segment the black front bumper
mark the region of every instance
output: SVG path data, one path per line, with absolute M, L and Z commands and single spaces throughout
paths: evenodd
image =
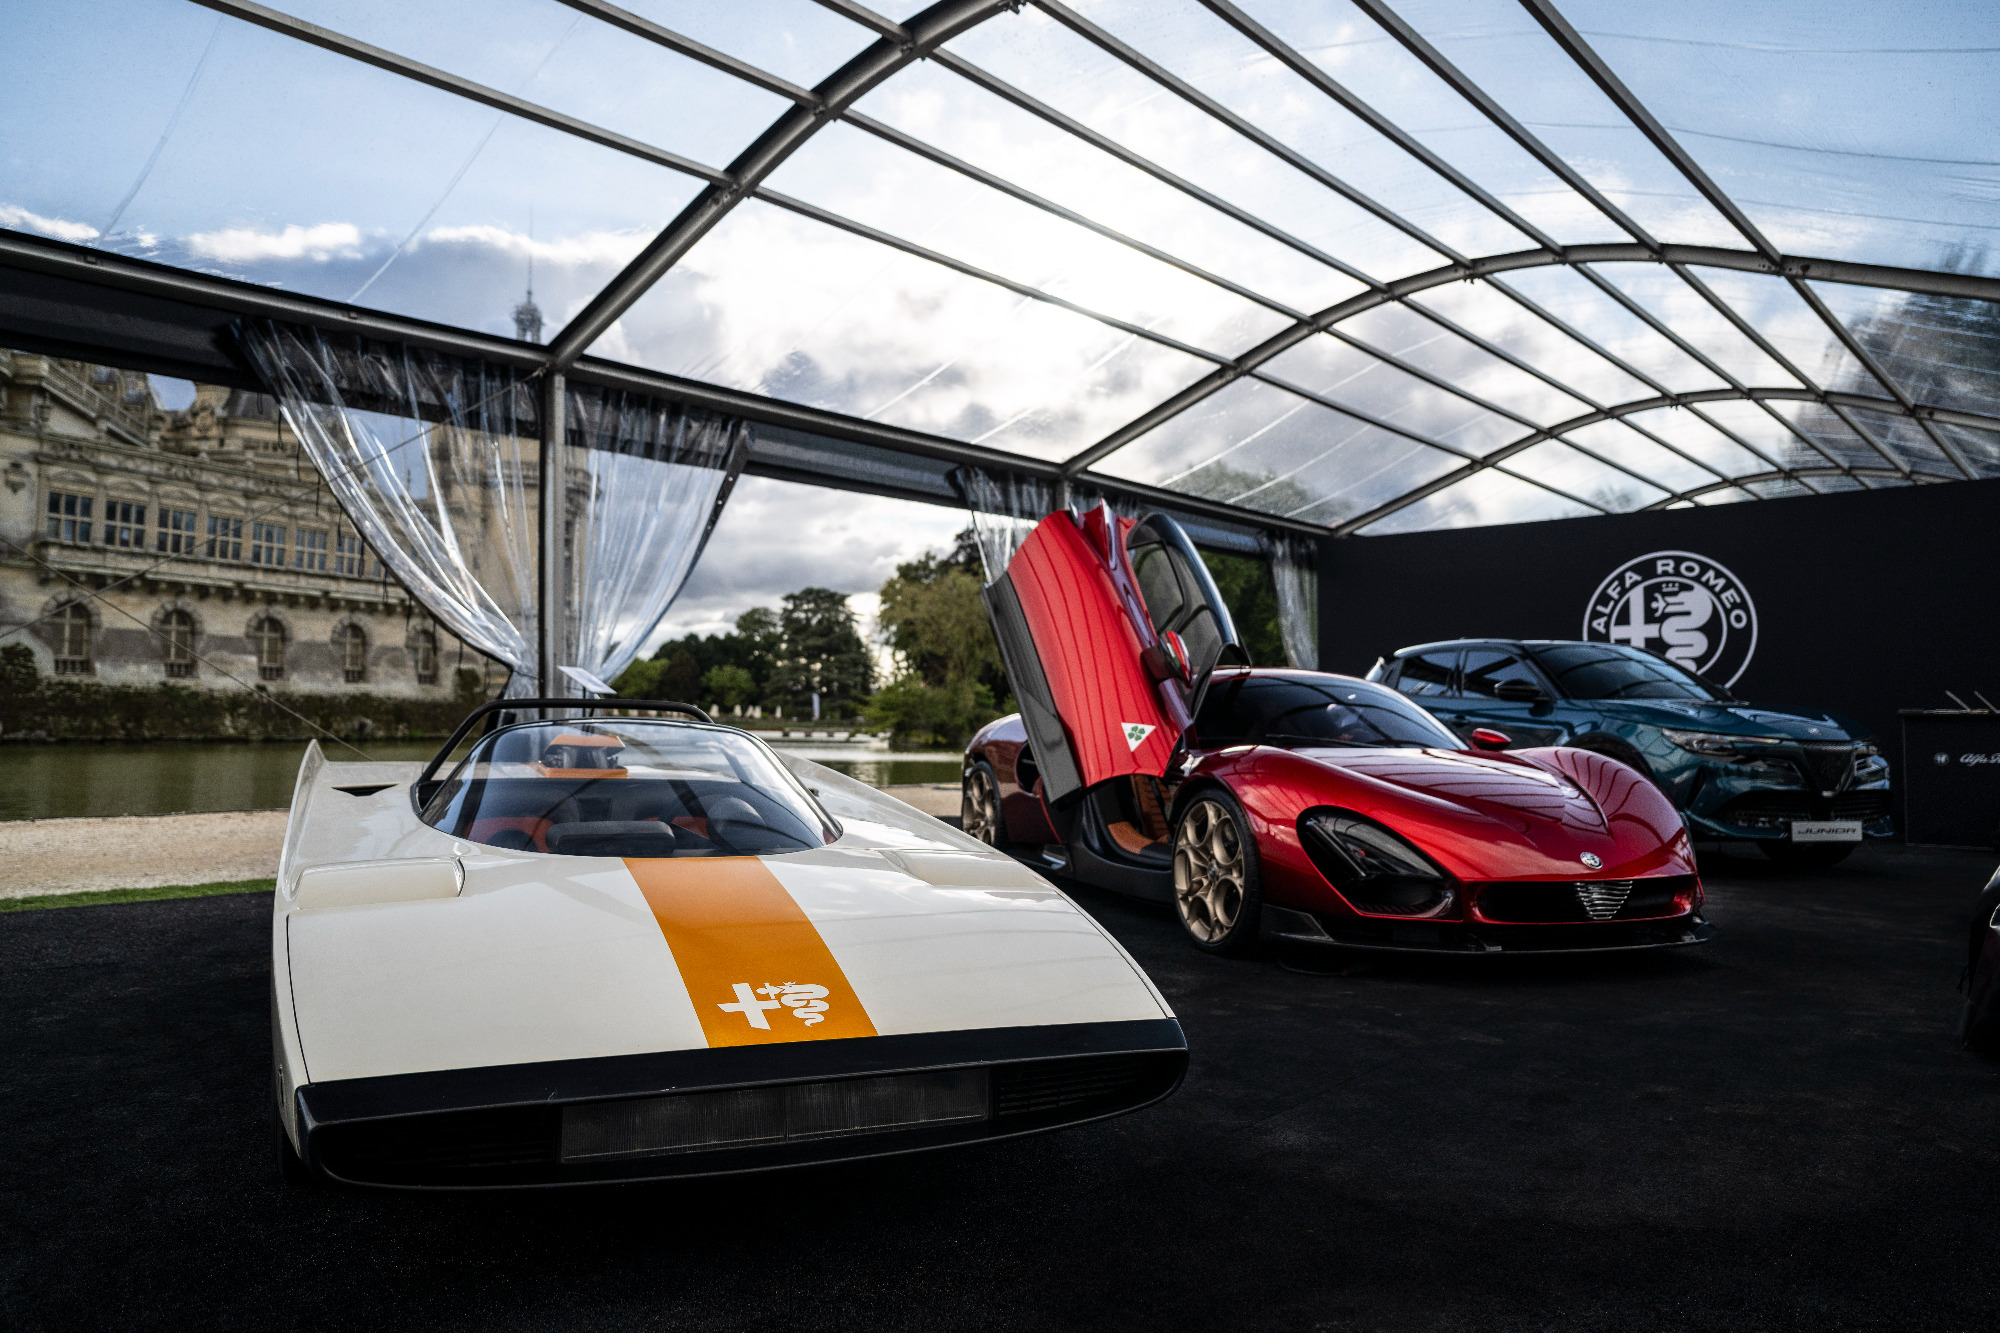
M 548 1186 L 714 1175 L 895 1154 L 1033 1133 L 1121 1115 L 1167 1097 L 1178 1085 L 1188 1064 L 1185 1040 L 1177 1021 L 1159 1020 L 989 1029 L 696 1050 L 342 1080 L 302 1086 L 296 1094 L 302 1156 L 311 1169 L 341 1182 L 390 1188 L 451 1189 Z M 565 1159 L 565 1115 L 601 1117 L 622 1102 L 641 1114 L 672 1098 L 742 1091 L 749 1095 L 870 1083 L 873 1087 L 924 1076 L 981 1080 L 980 1105 L 948 1122 L 847 1130 L 811 1137 L 632 1153 L 610 1160 Z
M 1698 914 L 1658 920 L 1544 924 L 1504 924 L 1344 918 L 1266 906 L 1265 936 L 1287 944 L 1471 957 L 1569 953 L 1599 953 L 1684 947 L 1709 942 L 1715 929 Z

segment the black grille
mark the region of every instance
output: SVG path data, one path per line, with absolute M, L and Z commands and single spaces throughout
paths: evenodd
M 1613 917 L 1593 918 L 1578 893 L 1578 881 L 1494 882 L 1476 886 L 1476 912 L 1487 921 L 1532 924 L 1586 922 L 1595 919 L 1627 920 L 1668 916 L 1675 912 L 1675 898 L 1692 887 L 1692 876 L 1681 875 L 1630 880 L 1631 889 Z M 1583 881 L 1587 884 L 1601 884 L 1605 881 Z
M 562 1160 L 560 1149 L 562 1107 L 538 1106 L 442 1113 L 322 1126 L 312 1136 L 312 1156 L 337 1178 L 363 1184 L 427 1187 L 467 1187 L 613 1179 L 689 1173 L 680 1163 L 727 1156 L 729 1169 L 755 1168 L 880 1151 L 883 1135 L 861 1135 L 788 1144 L 731 1147 L 708 1153 L 647 1156 L 643 1162 Z M 1186 1065 L 1184 1051 L 1163 1051 L 1055 1058 L 968 1069 L 990 1075 L 991 1115 L 946 1123 L 894 1127 L 893 1136 L 907 1143 L 933 1146 L 991 1136 L 1036 1131 L 1135 1109 L 1171 1092 Z
M 409 1179 L 428 1179 L 553 1163 L 557 1156 L 558 1113 L 552 1108 L 532 1107 L 445 1113 L 330 1127 L 315 1138 L 315 1148 L 333 1174 L 350 1180 L 392 1182 Z
M 1891 814 L 1891 793 L 1886 789 L 1847 791 L 1829 801 L 1830 819 L 1858 819 L 1864 822 L 1872 822 Z
M 1758 791 L 1744 794 L 1732 799 L 1717 811 L 1715 817 L 1720 822 L 1747 828 L 1782 829 L 1792 821 L 1812 818 L 1813 799 L 1808 793 L 1795 791 Z
M 1153 1089 L 1159 1063 L 1155 1057 L 1139 1054 L 1120 1054 L 1034 1062 L 996 1067 L 993 1071 L 993 1112 L 996 1117 L 1034 1115 L 1073 1110 L 1095 1102 L 1110 1105 L 1136 1100 Z
M 1801 742 L 1800 747 L 1804 755 L 1804 774 L 1815 790 L 1821 792 L 1836 792 L 1848 785 L 1852 777 L 1855 760 L 1855 745 L 1847 743 Z
M 1724 804 L 1713 816 L 1718 822 L 1750 829 L 1782 831 L 1794 820 L 1832 819 L 1874 821 L 1891 813 L 1891 795 L 1887 789 L 1847 790 L 1829 799 L 1801 791 L 1753 791 L 1736 797 Z

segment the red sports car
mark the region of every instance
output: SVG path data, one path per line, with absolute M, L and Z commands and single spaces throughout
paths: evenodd
M 965 753 L 962 804 L 965 830 L 1091 885 L 1173 904 L 1191 941 L 1208 952 L 1236 952 L 1262 937 L 1349 947 L 1479 953 L 1652 948 L 1700 943 L 1709 936 L 1695 861 L 1679 815 L 1652 782 L 1619 761 L 1575 748 L 1475 751 L 1415 703 L 1385 688 L 1339 674 L 1225 666 L 1243 655 L 1224 604 L 1185 532 L 1164 516 L 1122 520 L 1102 506 L 1078 518 L 1060 511 L 1042 521 L 985 595 L 1020 712 L 986 726 Z M 1474 741 L 1498 750 L 1509 738 L 1479 731 Z

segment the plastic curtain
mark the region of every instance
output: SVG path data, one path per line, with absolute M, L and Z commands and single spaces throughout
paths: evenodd
M 748 430 L 739 420 L 694 411 L 642 395 L 572 383 L 567 396 L 565 525 L 567 602 L 562 661 L 612 682 L 627 667 L 664 615 L 692 571 L 748 447 Z
M 1045 481 L 1017 476 L 995 477 L 983 469 L 967 467 L 958 469 L 954 477 L 970 512 L 987 583 L 998 579 L 1011 559 L 1038 522 L 1055 508 L 1052 488 Z
M 539 411 L 533 383 L 513 369 L 354 336 L 330 336 L 312 329 L 262 322 L 240 329 L 244 346 L 303 448 L 370 549 L 416 600 L 459 639 L 512 669 L 508 695 L 526 694 L 536 678 L 536 496 L 541 448 Z
M 417 601 L 460 639 L 511 668 L 508 696 L 534 693 L 538 673 L 537 560 L 542 455 L 539 384 L 510 368 L 414 348 L 265 322 L 239 330 L 245 347 L 307 453 L 370 548 Z M 615 680 L 661 620 L 693 569 L 749 445 L 746 424 L 637 394 L 572 383 L 565 396 L 562 581 L 565 596 L 557 662 Z
M 1281 639 L 1288 663 L 1294 669 L 1317 670 L 1319 665 L 1318 600 L 1315 543 L 1293 536 L 1268 535 L 1263 542 L 1275 585 Z

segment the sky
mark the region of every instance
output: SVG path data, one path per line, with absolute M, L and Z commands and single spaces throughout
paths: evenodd
M 829 587 L 848 594 L 865 634 L 874 637 L 878 590 L 899 565 L 931 551 L 947 552 L 969 519 L 964 510 L 752 477 L 740 479 L 698 565 L 651 643 L 690 634 L 729 633 L 737 616 L 754 605 L 778 609 L 782 595 L 807 586 Z
M 829 126 L 772 177 L 771 188 L 1123 322 L 1123 329 L 757 200 L 739 206 L 590 350 L 600 356 L 1042 458 L 1066 457 L 1105 436 L 1287 323 L 1363 289 L 1361 283 L 930 63 L 918 63 L 861 101 L 864 114 L 1202 269 L 1212 282 L 1099 236 L 843 123 Z M 552 331 L 567 320 L 696 195 L 700 181 L 177 0 L 23 0 L 9 16 L 9 77 L 0 83 L 0 225 L 500 335 L 530 281 Z M 1938 0 L 1692 0 L 1672 6 L 1569 0 L 1563 12 L 1782 250 L 1862 261 L 2000 271 L 1999 6 Z M 1138 75 L 1033 7 L 988 20 L 949 48 L 1088 126 L 1371 276 L 1387 280 L 1468 256 L 1529 248 L 1531 238 L 1427 170 L 1191 0 L 1077 0 L 1077 8 L 1294 153 L 1399 210 L 1436 242 L 1413 237 Z M 789 103 L 547 0 L 285 0 L 287 12 L 714 167 L 724 166 Z M 1244 381 L 1103 460 L 1104 471 L 1331 524 L 1456 467 L 1461 457 L 1266 384 Z M 1648 231 L 1686 244 L 1744 244 L 1511 0 L 1402 0 L 1397 10 Z M 1523 217 L 1567 244 L 1624 237 L 1343 0 L 1252 0 L 1255 17 Z M 1405 511 L 1399 527 L 1514 521 L 1587 512 L 1564 494 L 1629 508 L 1757 461 L 1712 429 L 1659 419 L 1652 434 L 1693 431 L 1674 454 L 1615 421 L 1592 437 L 1594 457 L 1552 440 L 1490 473 Z M 810 0 L 630 0 L 643 15 L 800 84 L 815 84 L 872 41 L 872 34 Z M 1523 426 L 1320 337 L 1268 368 L 1280 378 L 1475 457 L 1520 436 Z M 1535 423 L 1568 419 L 1589 405 L 1393 309 L 1353 323 L 1356 334 Z M 1479 286 L 1452 286 L 1422 300 L 1607 403 L 1651 392 Z M 1531 297 L 1674 390 L 1712 387 L 1715 378 L 1566 269 L 1516 276 Z M 837 520 L 778 505 L 799 564 L 868 583 L 930 523 L 881 515 L 896 539 L 867 537 L 846 497 L 824 503 Z M 1792 383 L 1655 267 L 1604 266 L 1634 298 L 1755 383 Z M 1733 304 L 1814 375 L 1840 372 L 1840 348 L 1785 287 L 1712 270 Z M 789 590 L 770 553 L 746 553 L 768 583 L 704 569 L 675 613 Z M 1850 288 L 1841 312 L 1861 320 L 1883 297 Z

